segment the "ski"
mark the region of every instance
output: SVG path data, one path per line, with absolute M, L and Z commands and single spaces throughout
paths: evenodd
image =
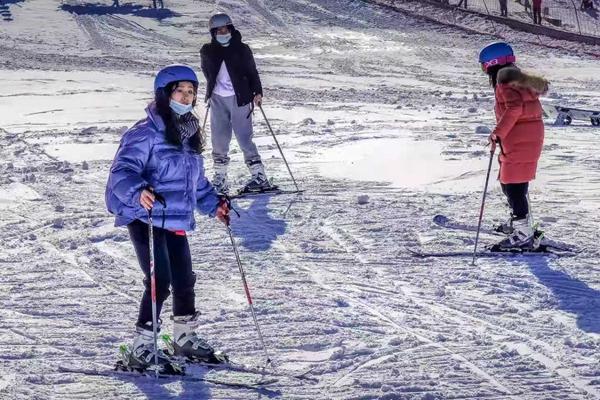
M 289 190 L 275 189 L 277 190 L 272 190 L 257 192 L 244 192 L 238 193 L 234 195 L 229 196 L 230 199 L 240 199 L 260 196 L 263 195 L 272 195 L 299 194 L 304 193 L 304 190 Z
M 217 364 L 193 361 L 195 362 L 185 361 L 185 364 L 190 365 L 198 365 L 202 367 L 217 370 L 228 370 L 237 372 L 241 372 L 265 376 L 280 377 L 284 377 L 293 379 L 309 381 L 316 383 L 320 381 L 314 377 L 307 376 L 312 370 L 312 369 L 296 374 L 273 370 L 270 370 L 265 367 L 248 364 L 243 364 L 230 361 Z
M 152 378 L 157 378 L 167 380 L 179 380 L 189 382 L 203 382 L 216 385 L 252 389 L 261 389 L 265 386 L 271 385 L 278 382 L 278 379 L 272 378 L 267 379 L 261 378 L 258 379 L 254 378 L 226 378 L 207 376 L 200 376 L 185 374 L 156 374 L 151 370 L 140 371 L 136 370 L 130 370 L 116 369 L 105 367 L 99 367 L 79 368 L 63 366 L 59 366 L 59 371 L 65 373 L 81 374 L 92 376 L 104 376 L 108 377 L 115 376 L 129 376 L 135 378 L 143 377 Z
M 488 257 L 566 257 L 575 256 L 576 253 L 567 251 L 553 250 L 552 248 L 536 251 L 492 251 L 488 250 L 478 251 L 476 255 L 477 258 Z M 469 257 L 473 257 L 473 251 L 465 251 L 461 250 L 457 251 L 424 251 L 411 249 L 407 249 L 413 256 L 421 258 L 434 258 Z
M 444 228 L 455 230 L 471 232 L 477 232 L 477 226 L 462 223 L 444 215 L 438 214 L 433 217 L 434 224 Z M 565 243 L 549 239 L 543 237 L 540 244 L 548 248 L 552 248 L 558 251 L 569 252 L 578 252 L 575 248 Z M 504 234 L 492 228 L 481 226 L 481 233 L 496 236 L 505 236 Z
M 442 214 L 438 214 L 433 217 L 433 223 L 441 227 L 454 230 L 458 230 L 472 232 L 477 232 L 477 226 L 465 224 L 455 220 Z M 499 232 L 492 228 L 481 226 L 481 233 L 492 235 L 500 236 L 504 235 L 500 232 Z
M 307 376 L 312 370 L 312 369 L 296 374 L 276 371 L 272 368 L 268 370 L 266 366 L 261 366 L 236 362 L 230 360 L 229 356 L 220 351 L 215 352 L 215 359 L 219 361 L 212 362 L 197 360 L 191 360 L 185 357 L 174 356 L 174 351 L 173 338 L 169 335 L 164 333 L 161 338 L 166 348 L 166 353 L 172 357 L 179 364 L 189 366 L 198 366 L 213 370 L 218 370 L 231 371 L 258 375 L 262 376 L 283 377 L 300 380 L 319 382 L 317 378 Z

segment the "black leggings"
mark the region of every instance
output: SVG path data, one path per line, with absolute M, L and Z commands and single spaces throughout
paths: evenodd
M 512 210 L 513 218 L 514 220 L 518 220 L 526 218 L 529 212 L 529 206 L 527 197 L 528 189 L 528 182 L 523 183 L 505 184 L 501 183 L 502 191 L 506 195 L 509 205 Z
M 173 292 L 173 315 L 178 316 L 191 315 L 195 313 L 195 298 L 194 285 L 197 278 L 192 270 L 192 264 L 188 241 L 186 235 L 180 235 L 165 229 L 154 227 L 154 247 L 156 287 L 157 314 L 159 315 L 164 302 L 170 294 L 170 287 Z M 127 225 L 131 240 L 134 246 L 140 266 L 144 274 L 144 284 L 145 288 L 140 305 L 137 325 L 141 327 L 152 320 L 152 311 L 150 269 L 149 234 L 148 224 L 137 220 Z
M 500 6 L 501 16 L 508 16 L 507 1 L 508 0 L 499 0 Z
M 534 24 L 541 24 L 542 22 L 541 6 L 538 7 L 534 6 L 533 9 L 533 16 Z

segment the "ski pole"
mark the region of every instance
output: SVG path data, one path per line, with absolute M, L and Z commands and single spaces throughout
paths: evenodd
M 270 365 L 274 370 L 274 368 L 266 346 L 264 340 L 256 315 L 251 295 L 244 270 L 241 261 L 237 246 L 234 239 L 230 224 L 226 222 L 226 228 L 231 241 L 234 252 L 241 276 L 245 292 L 247 299 L 251 312 L 256 329 L 266 357 L 266 365 L 272 364 Z
M 152 321 L 153 333 L 154 355 L 155 373 L 157 379 L 159 374 L 158 359 L 158 333 L 157 329 L 158 319 L 157 315 L 156 292 L 155 262 L 154 257 L 153 228 L 152 209 L 148 209 L 149 229 L 149 240 L 150 262 L 151 297 L 152 305 Z
M 475 265 L 475 262 L 477 253 L 477 249 L 480 232 L 485 203 L 490 174 L 494 155 L 496 146 L 494 142 L 490 150 L 490 155 L 486 178 L 485 183 L 480 211 L 478 225 L 475 242 L 473 256 L 472 265 Z
M 148 209 L 149 231 L 149 246 L 150 268 L 151 293 L 152 309 L 153 345 L 154 343 L 154 355 L 155 373 L 157 379 L 159 375 L 158 356 L 158 321 L 156 295 L 156 279 L 155 270 L 154 247 L 153 239 L 154 235 L 153 229 L 152 208 Z M 165 207 L 167 206 L 163 196 L 153 191 L 151 187 L 147 189 L 153 193 L 157 201 L 158 201 Z
M 288 171 L 295 186 L 297 191 L 300 192 L 299 186 L 298 185 L 295 179 L 287 161 L 285 157 L 281 147 L 273 130 L 272 129 L 268 119 L 262 107 L 262 104 L 259 103 L 259 107 L 267 125 L 272 135 L 280 153 L 284 161 Z
M 206 135 L 206 133 L 205 128 L 208 117 L 208 115 L 210 107 L 210 102 L 208 102 L 207 105 L 205 114 L 202 126 L 202 133 L 205 137 Z

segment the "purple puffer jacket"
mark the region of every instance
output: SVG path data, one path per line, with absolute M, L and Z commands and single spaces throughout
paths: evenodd
M 164 134 L 165 126 L 162 119 L 157 113 L 155 105 L 151 104 L 146 110 L 148 117 L 138 122 L 124 134 L 110 171 L 105 194 L 105 199 L 108 211 L 116 216 L 115 226 L 125 225 L 137 219 L 147 223 L 148 219 L 147 211 L 142 207 L 139 201 L 142 190 L 149 186 L 166 199 L 166 208 L 156 201 L 153 210 L 153 225 L 171 230 L 195 230 L 194 208 L 203 214 L 215 215 L 219 202 L 219 198 L 214 188 L 205 176 L 203 157 L 194 151 L 184 142 L 183 147 L 168 143 Z

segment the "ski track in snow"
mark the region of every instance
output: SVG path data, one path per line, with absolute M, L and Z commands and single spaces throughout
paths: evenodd
M 406 15 L 358 0 L 234 0 L 212 3 L 171 0 L 167 4 L 178 15 L 160 20 L 132 14 L 70 14 L 60 10 L 59 0 L 32 0 L 9 6 L 14 22 L 0 22 L 0 72 L 8 89 L 0 95 L 0 228 L 0 398 L 23 399 L 275 398 L 296 399 L 600 399 L 600 287 L 597 242 L 600 177 L 597 130 L 578 122 L 569 127 L 549 127 L 537 182 L 532 185 L 533 211 L 548 236 L 586 249 L 578 257 L 553 259 L 536 258 L 482 259 L 473 267 L 467 259 L 418 259 L 402 250 L 408 247 L 442 250 L 473 248 L 473 233 L 439 228 L 430 219 L 440 213 L 472 225 L 477 216 L 487 154 L 481 145 L 486 137 L 473 133 L 478 126 L 493 124 L 491 92 L 471 61 L 490 37 L 418 18 L 418 12 L 444 21 L 437 8 L 398 0 Z M 267 345 L 282 371 L 311 371 L 318 383 L 285 378 L 265 391 L 226 387 L 196 382 L 155 382 L 151 379 L 74 374 L 62 371 L 60 365 L 87 368 L 113 364 L 120 344 L 131 342 L 143 278 L 125 229 L 113 227 L 113 218 L 104 211 L 104 187 L 110 162 L 104 146 L 117 145 L 124 128 L 141 118 L 153 72 L 161 65 L 178 61 L 199 66 L 198 48 L 207 38 L 205 21 L 216 10 L 230 12 L 255 53 L 266 91 L 265 109 L 305 194 L 235 200 L 242 218 L 233 217 L 233 227 Z M 197 278 L 197 306 L 203 313 L 201 331 L 209 341 L 241 362 L 260 363 L 263 358 L 225 228 L 202 217 L 190 239 Z M 387 183 L 330 178 L 319 155 L 345 144 L 380 138 L 438 142 L 444 147 L 439 160 L 481 160 L 481 168 L 419 188 L 400 188 Z M 584 55 L 595 48 L 579 48 L 570 54 L 558 40 L 539 47 L 537 39 L 496 25 L 503 36 L 515 41 L 524 67 L 538 70 L 552 81 L 552 94 L 544 101 L 593 106 L 599 85 L 597 61 Z M 256 113 L 257 142 L 270 173 L 283 188 L 293 185 L 260 116 Z M 497 184 L 491 184 L 485 223 L 501 219 L 507 214 Z M 488 21 L 455 17 L 447 23 L 490 32 Z M 239 151 L 234 144 L 232 170 L 236 186 L 246 178 Z M 171 332 L 169 299 L 163 312 L 164 332 Z M 358 205 L 359 195 L 369 195 L 367 203 Z M 539 59 L 552 60 L 553 64 L 535 65 Z M 35 30 L 44 20 L 46 34 Z M 66 79 L 63 70 L 73 71 L 73 79 Z M 483 234 L 482 243 L 498 239 Z M 15 101 L 27 110 L 10 108 Z M 4 106 L 15 112 L 1 114 Z

